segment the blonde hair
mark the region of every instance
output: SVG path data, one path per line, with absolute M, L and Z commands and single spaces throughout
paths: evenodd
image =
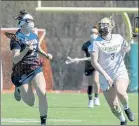
M 108 17 L 106 17 L 102 18 L 100 22 L 97 24 L 102 23 L 106 23 L 110 24 L 111 29 L 112 28 L 115 26 L 115 23 L 113 19 L 112 20 L 112 16 Z

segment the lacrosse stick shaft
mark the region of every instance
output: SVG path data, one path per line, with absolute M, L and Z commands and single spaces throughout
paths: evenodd
M 87 58 L 88 57 L 80 58 L 75 58 L 73 59 L 69 57 L 68 60 L 65 61 L 66 64 L 69 64 L 77 62 L 87 61 L 91 60 L 91 57 Z
M 16 41 L 20 46 L 20 42 L 19 44 L 20 40 L 18 40 L 18 39 L 14 33 L 11 33 L 5 32 L 6 37 L 10 39 Z M 33 51 L 35 51 L 39 53 L 44 56 L 46 56 L 44 53 L 37 49 L 33 49 Z M 47 33 L 44 33 L 39 42 L 39 47 L 40 45 L 40 44 L 42 40 L 44 37 L 44 35 Z M 29 47 L 29 45 L 27 44 L 24 45 Z

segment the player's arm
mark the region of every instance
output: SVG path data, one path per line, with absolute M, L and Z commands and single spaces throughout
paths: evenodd
M 130 45 L 131 44 L 127 43 L 127 41 L 123 39 L 122 48 L 121 46 L 122 52 L 126 53 L 130 51 Z
M 45 58 L 52 59 L 52 55 L 49 53 L 45 53 L 47 52 L 43 51 L 40 45 L 41 45 L 43 39 L 44 39 L 46 33 L 45 31 L 40 39 L 38 37 L 38 28 L 34 28 L 34 31 L 32 31 L 36 34 L 38 42 L 38 51 L 37 49 L 39 56 L 41 56 Z
M 91 57 L 86 57 L 86 53 L 84 53 L 88 50 L 87 49 L 85 45 L 84 43 L 82 47 L 82 53 L 83 51 L 84 58 L 81 59 L 81 61 L 91 61 Z
M 22 60 L 25 55 L 26 55 L 29 50 L 33 50 L 33 44 L 31 43 L 30 45 L 25 47 L 25 48 L 21 53 L 20 50 L 20 45 L 16 44 L 18 43 L 14 43 L 11 45 L 12 55 L 12 60 L 14 64 L 16 64 Z
M 26 47 L 21 53 L 19 49 L 13 49 L 12 52 L 12 60 L 14 64 L 16 64 L 21 61 L 26 54 L 27 54 L 28 50 Z
M 38 45 L 38 52 L 39 56 L 41 56 L 45 58 L 52 59 L 53 58 L 51 54 L 50 53 L 46 53 L 46 52 L 42 50 L 41 45 L 42 41 L 45 36 L 45 33 L 44 36 L 41 38 L 39 39 L 41 40 L 37 39 L 39 40 Z M 35 30 L 35 33 L 38 37 L 38 32 L 37 27 Z
M 98 62 L 99 48 L 96 42 L 94 42 L 93 44 L 93 48 L 94 49 L 90 50 L 91 58 L 91 62 L 93 67 L 100 73 L 105 77 L 106 81 L 108 81 L 108 83 L 111 87 L 113 83 L 113 81 L 110 77 L 100 65 Z
M 107 74 L 103 69 L 98 62 L 98 53 L 96 52 L 92 52 L 91 57 L 91 62 L 94 68 L 106 78 L 108 75 Z
M 49 53 L 44 52 L 40 46 L 40 44 L 38 48 L 39 55 L 44 57 L 45 58 L 52 59 L 52 55 Z

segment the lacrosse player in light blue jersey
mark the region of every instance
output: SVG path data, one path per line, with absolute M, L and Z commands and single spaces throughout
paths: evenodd
M 32 106 L 33 106 L 35 101 L 35 97 L 33 92 L 33 88 L 35 89 L 39 100 L 39 110 L 40 114 L 41 126 L 45 126 L 46 124 L 47 112 L 48 106 L 46 96 L 46 84 L 44 76 L 42 70 L 42 66 L 43 64 L 39 56 L 38 50 L 41 50 L 39 46 L 38 39 L 37 35 L 36 34 L 32 32 L 34 28 L 34 20 L 32 16 L 33 15 L 31 15 L 23 10 L 21 10 L 19 16 L 15 18 L 19 21 L 18 26 L 19 24 L 19 28 L 15 34 L 18 40 L 18 42 L 13 40 L 11 40 L 10 44 L 10 48 L 12 51 L 12 56 L 13 66 L 12 70 L 13 70 L 11 77 L 11 79 L 16 88 L 15 87 L 15 91 L 14 95 L 16 100 L 19 101 L 22 99 L 27 105 Z M 51 54 L 47 54 L 43 52 L 41 53 L 45 58 L 52 59 L 52 55 Z

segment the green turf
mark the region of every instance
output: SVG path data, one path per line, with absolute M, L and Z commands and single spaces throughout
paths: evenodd
M 84 125 L 82 124 L 91 125 L 119 125 L 119 121 L 111 112 L 102 94 L 100 96 L 101 105 L 100 107 L 96 107 L 96 106 L 92 109 L 91 109 L 87 107 L 88 101 L 87 96 L 86 94 L 70 93 L 49 93 L 47 94 L 49 107 L 48 115 L 48 119 L 47 123 L 50 125 Z M 13 94 L 2 94 L 1 97 L 1 111 L 2 125 L 8 124 L 13 125 L 29 124 L 32 125 L 39 124 L 39 114 L 37 105 L 38 101 L 37 99 L 34 107 L 29 107 L 21 101 L 21 102 L 14 101 Z M 129 94 L 129 97 L 130 105 L 132 109 L 135 114 L 136 119 L 133 123 L 128 121 L 128 125 L 137 125 L 138 123 L 138 94 Z M 10 118 L 14 122 L 7 122 Z M 18 122 L 18 118 L 19 120 L 24 122 Z M 24 119 L 29 119 L 26 121 L 22 119 Z M 30 122 L 27 121 L 30 120 Z

